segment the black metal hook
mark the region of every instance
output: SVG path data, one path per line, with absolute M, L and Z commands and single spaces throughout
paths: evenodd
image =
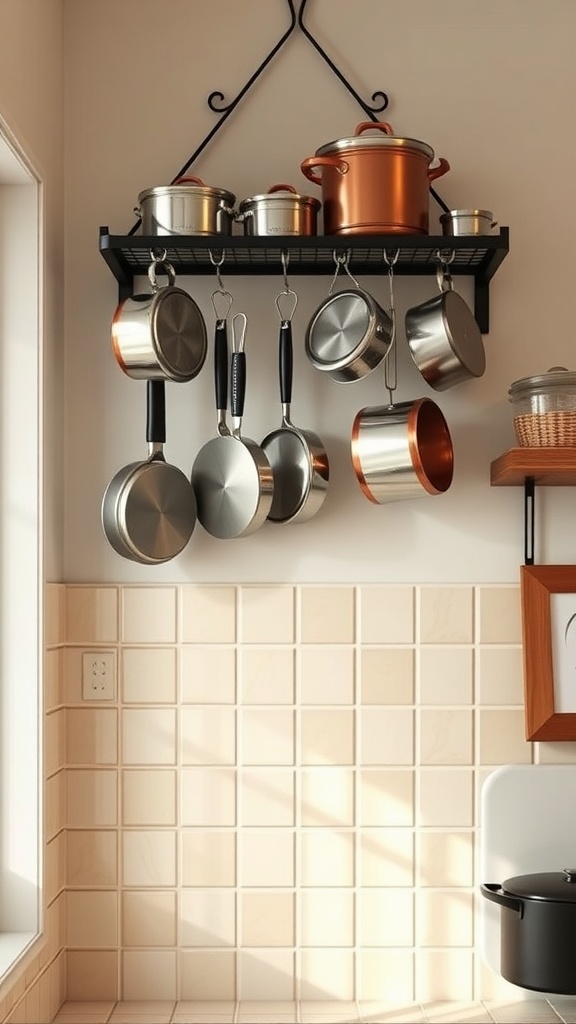
M 298 24 L 303 33 L 346 88 L 356 100 L 371 120 L 378 121 L 377 114 L 382 112 L 389 106 L 389 100 L 387 94 L 380 90 L 373 93 L 371 97 L 372 102 L 380 101 L 379 105 L 370 106 L 362 98 L 351 85 L 303 23 L 303 19 L 304 13 L 308 0 L 301 0 L 301 3 L 298 14 Z

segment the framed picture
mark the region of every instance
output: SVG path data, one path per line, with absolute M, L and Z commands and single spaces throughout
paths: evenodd
M 576 565 L 523 565 L 521 569 L 521 590 L 526 736 L 527 740 L 576 741 Z

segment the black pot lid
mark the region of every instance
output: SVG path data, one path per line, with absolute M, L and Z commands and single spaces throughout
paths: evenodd
M 508 894 L 531 900 L 576 903 L 576 868 L 569 868 L 555 872 L 539 873 L 516 876 L 506 880 L 501 888 Z

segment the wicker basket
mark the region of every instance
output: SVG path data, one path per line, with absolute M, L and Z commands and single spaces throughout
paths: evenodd
M 514 417 L 514 425 L 518 442 L 520 446 L 536 447 L 541 446 L 549 447 L 560 446 L 576 446 L 576 412 L 557 411 L 538 414 L 525 413 Z
M 537 376 L 522 379 L 513 383 L 509 391 L 509 396 L 514 408 L 514 427 L 519 445 L 525 447 L 576 447 L 576 374 L 560 367 L 555 367 L 547 373 Z

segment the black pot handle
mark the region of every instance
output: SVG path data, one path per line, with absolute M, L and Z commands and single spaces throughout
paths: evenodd
M 480 889 L 483 896 L 487 899 L 501 906 L 505 907 L 518 913 L 519 918 L 523 918 L 524 904 L 521 899 L 509 895 L 504 892 L 499 884 L 488 883 L 480 885 Z

